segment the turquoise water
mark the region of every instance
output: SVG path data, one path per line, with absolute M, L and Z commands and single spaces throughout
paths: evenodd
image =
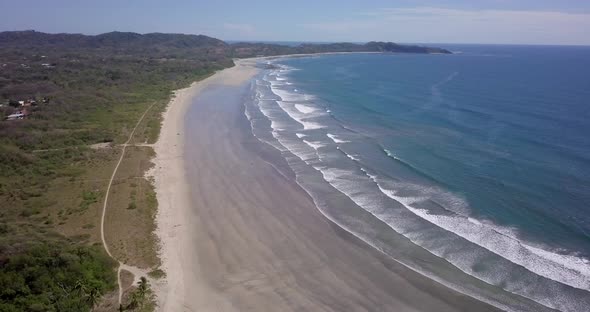
M 538 309 L 493 298 L 444 275 L 455 269 L 480 282 L 551 308 L 567 311 L 590 311 L 590 121 L 590 54 L 589 47 L 477 46 L 449 46 L 455 55 L 355 54 L 283 59 L 272 61 L 281 68 L 265 71 L 253 86 L 253 105 L 246 108 L 256 136 L 281 150 L 297 174 L 299 182 L 311 195 L 327 217 L 386 253 L 396 234 L 441 262 L 440 269 L 426 267 L 408 256 L 391 255 L 406 265 L 456 289 L 506 309 L 531 311 Z M 350 200 L 360 215 L 367 212 L 375 219 L 355 222 L 356 212 L 337 208 L 343 200 L 333 200 L 328 188 Z M 379 223 L 388 225 L 382 231 Z

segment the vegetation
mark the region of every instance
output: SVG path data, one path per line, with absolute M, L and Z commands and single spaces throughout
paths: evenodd
M 358 51 L 430 53 L 448 53 L 441 49 L 397 45 L 393 43 L 372 42 L 363 45 L 344 43 L 335 44 L 288 46 L 246 43 L 228 44 L 220 40 L 204 36 L 173 34 L 140 34 L 115 32 L 94 36 L 74 34 L 48 34 L 32 31 L 0 32 L 0 310 L 1 311 L 88 311 L 96 305 L 102 296 L 114 288 L 114 266 L 99 246 L 100 240 L 100 211 L 106 185 L 120 152 L 118 145 L 125 142 L 138 119 L 150 107 L 149 113 L 139 126 L 131 143 L 153 143 L 159 133 L 160 115 L 173 91 L 205 77 L 220 69 L 233 66 L 232 58 L 284 54 Z M 107 223 L 111 250 L 118 260 L 153 269 L 157 266 L 152 228 L 156 202 L 152 186 L 143 176 L 153 152 L 147 147 L 129 147 L 113 186 Z M 124 308 L 142 311 L 151 307 L 151 292 L 146 280 L 138 288 L 138 293 Z M 28 113 L 25 119 L 7 121 L 5 117 L 19 111 Z M 161 277 L 164 273 L 155 269 L 152 275 Z
M 113 270 L 114 262 L 95 247 L 78 246 L 74 247 L 61 243 L 51 242 L 53 243 L 34 244 L 21 253 L 2 257 L 0 269 L 0 311 L 87 311 L 96 305 L 101 295 L 114 288 L 116 277 Z
M 126 305 L 121 305 L 118 311 L 139 311 L 144 312 L 153 311 L 155 307 L 155 299 L 147 278 L 142 276 L 137 284 L 137 288 L 131 293 L 129 303 Z
M 132 124 L 149 102 L 156 100 L 165 101 L 173 90 L 222 68 L 232 65 L 232 61 L 222 54 L 215 54 L 215 47 L 224 43 L 212 38 L 197 35 L 194 41 L 186 40 L 181 42 L 196 45 L 186 49 L 176 48 L 160 48 L 164 45 L 171 44 L 170 40 L 160 40 L 157 44 L 145 46 L 144 40 L 127 48 L 117 44 L 131 35 L 115 33 L 98 36 L 64 35 L 50 35 L 34 32 L 8 32 L 0 34 L 0 96 L 0 103 L 44 97 L 50 99 L 49 103 L 36 105 L 30 109 L 33 113 L 28 120 L 0 123 L 0 170 L 4 173 L 0 183 L 0 196 L 5 195 L 11 200 L 31 197 L 44 191 L 42 186 L 48 180 L 61 175 L 72 176 L 79 172 L 64 171 L 64 165 L 88 160 L 94 152 L 84 147 L 94 143 L 114 141 L 120 143 Z M 14 107 L 4 105 L 0 112 L 0 119 L 14 111 Z M 161 37 L 155 36 L 144 39 L 155 41 Z M 50 150 L 42 153 L 32 153 L 38 150 Z M 47 68 L 41 64 L 53 64 Z M 50 152 L 57 149 L 66 149 L 62 151 Z M 86 42 L 83 38 L 93 38 Z
M 407 53 L 433 53 L 450 54 L 451 52 L 445 49 L 407 45 L 401 45 L 390 42 L 371 42 L 364 44 L 342 43 L 320 44 L 303 44 L 296 46 L 287 46 L 274 44 L 252 43 L 239 43 L 233 44 L 229 47 L 230 53 L 233 57 L 252 57 L 261 55 L 266 56 L 293 54 L 307 54 L 333 52 L 384 52 Z
M 166 275 L 164 271 L 160 269 L 155 269 L 151 271 L 147 274 L 152 278 L 153 278 L 157 279 L 165 277 Z
M 0 282 L 2 305 L 0 311 L 88 311 L 105 293 L 113 290 L 114 270 L 101 248 L 91 246 L 100 242 L 100 210 L 106 185 L 120 151 L 116 146 L 126 141 L 131 130 L 143 112 L 155 103 L 149 115 L 136 132 L 135 143 L 154 142 L 159 131 L 159 115 L 174 91 L 234 63 L 225 54 L 217 52 L 218 46 L 226 46 L 219 40 L 203 36 L 168 35 L 154 34 L 133 42 L 132 34 L 114 33 L 99 36 L 53 35 L 27 31 L 0 33 L 0 149 L 0 223 L 4 240 L 0 240 L 0 271 L 7 282 Z M 120 205 L 132 217 L 119 217 L 114 224 L 133 227 L 135 221 L 139 229 L 130 231 L 123 239 L 136 240 L 140 236 L 145 242 L 127 245 L 117 241 L 112 250 L 119 256 L 125 253 L 128 245 L 140 250 L 129 256 L 139 255 L 148 259 L 137 262 L 154 265 L 154 241 L 145 234 L 153 228 L 154 195 L 148 181 L 143 180 L 143 171 L 147 168 L 151 152 L 132 149 L 123 162 L 123 179 L 115 181 L 112 205 Z M 4 121 L 4 117 L 17 109 L 19 102 L 34 99 L 37 105 L 28 107 L 32 114 L 24 120 Z M 38 280 L 31 278 L 30 266 L 17 266 L 24 260 L 36 262 L 41 274 Z M 70 255 L 78 248 L 88 249 L 90 257 L 75 263 Z M 95 143 L 111 142 L 112 148 L 91 148 Z M 18 286 L 24 289 L 10 295 L 10 290 Z M 47 283 L 47 288 L 38 288 L 37 283 Z

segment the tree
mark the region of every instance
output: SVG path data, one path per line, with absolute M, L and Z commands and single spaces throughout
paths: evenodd
M 112 261 L 98 248 L 81 246 L 86 251 L 70 246 L 65 242 L 38 242 L 17 254 L 7 256 L 0 268 L 0 311 L 88 311 L 98 303 L 101 294 L 114 288 L 116 277 Z M 82 259 L 78 254 L 86 254 Z
M 152 297 L 150 297 L 151 291 L 150 286 L 147 278 L 142 276 L 137 284 L 137 289 L 130 295 L 130 299 L 129 303 L 126 307 L 126 309 L 133 310 L 137 308 L 144 308 L 147 302 L 146 301 Z
M 133 292 L 131 295 L 130 301 L 127 307 L 127 309 L 134 309 L 138 306 L 139 306 L 139 297 L 137 292 Z
M 92 309 L 97 305 L 99 300 L 101 296 L 100 290 L 98 288 L 94 287 L 90 290 L 90 291 L 86 297 L 86 302 L 90 305 Z
M 138 290 L 137 292 L 140 305 L 143 307 L 144 303 L 145 303 L 146 297 L 150 289 L 149 290 L 149 285 L 147 279 L 143 275 L 138 283 Z
M 77 280 L 75 286 L 74 285 L 74 290 L 77 291 L 80 296 L 86 296 L 87 291 L 87 287 L 86 286 L 81 280 Z
M 149 289 L 149 285 L 147 280 L 146 277 L 142 276 L 140 279 L 140 281 L 138 283 L 138 290 L 141 299 L 145 298 L 147 293 Z
M 16 108 L 20 106 L 20 103 L 16 100 L 9 100 L 9 106 L 15 107 Z

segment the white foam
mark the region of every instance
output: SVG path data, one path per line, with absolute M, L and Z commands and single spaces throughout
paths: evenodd
M 503 303 L 491 299 L 478 293 L 474 293 L 472 289 L 468 289 L 461 285 L 451 283 L 430 272 L 424 271 L 410 264 L 394 259 L 394 260 L 413 271 L 423 275 L 460 293 L 468 294 L 474 298 L 487 303 L 505 311 L 513 311 L 510 307 Z M 389 256 L 389 254 L 385 251 L 380 242 L 372 240 L 356 232 L 347 225 L 343 224 L 319 207 L 321 207 L 313 193 L 298 182 L 297 182 L 312 198 L 317 209 L 328 219 L 336 224 L 341 228 L 345 230 L 354 236 L 360 239 L 380 252 Z M 326 178 L 323 172 L 322 174 L 325 180 Z M 316 170 L 321 172 L 319 169 L 315 168 Z
M 320 148 L 324 146 L 326 145 L 320 142 L 317 142 L 305 140 L 302 140 L 303 142 L 317 151 Z
M 248 121 L 252 121 L 252 117 L 248 109 L 246 108 L 244 111 L 245 116 L 246 116 Z
M 336 135 L 329 133 L 325 134 L 336 143 L 349 143 L 350 141 L 343 140 L 338 138 Z
M 401 203 L 410 211 L 416 215 L 445 230 L 451 232 L 500 256 L 514 263 L 522 266 L 536 274 L 573 287 L 585 290 L 590 289 L 590 266 L 580 257 L 561 255 L 528 245 L 518 240 L 511 230 L 500 227 L 488 221 L 480 220 L 457 214 L 449 215 L 431 214 L 426 210 L 413 207 L 413 204 L 431 199 L 442 191 L 431 188 L 425 189 L 421 197 L 401 197 L 396 190 L 385 188 L 382 181 L 372 174 L 370 178 L 375 181 L 382 192 L 389 197 Z M 422 186 L 414 185 L 409 188 L 419 188 Z M 403 188 L 408 188 L 406 183 Z
M 307 135 L 300 133 L 296 133 L 296 136 L 299 138 L 307 137 Z
M 303 116 L 306 114 L 301 114 L 299 111 L 292 109 L 286 105 L 283 101 L 277 101 L 277 104 L 278 102 L 280 108 L 288 114 L 291 118 L 297 122 L 302 125 L 304 130 L 311 130 L 320 129 L 324 128 L 324 126 L 316 122 L 311 121 Z
M 356 161 L 360 161 L 360 160 L 357 155 L 351 155 L 347 153 L 344 154 L 350 159 Z
M 479 256 L 468 254 L 462 251 L 453 250 L 453 246 L 449 246 L 445 238 L 439 236 L 431 237 L 426 229 L 416 229 L 408 228 L 399 217 L 379 207 L 379 203 L 375 203 L 375 196 L 364 194 L 358 190 L 361 182 L 352 172 L 334 168 L 316 167 L 322 174 L 325 180 L 361 207 L 383 221 L 395 231 L 405 236 L 414 243 L 423 247 L 434 255 L 445 259 L 462 271 L 486 282 L 497 285 L 509 282 L 503 288 L 537 302 L 548 307 L 561 309 L 565 311 L 578 311 L 579 304 L 570 295 L 562 294 L 558 297 L 554 296 L 550 297 L 539 295 L 536 290 L 530 293 L 527 286 L 514 284 L 513 277 L 504 275 L 502 271 L 488 272 L 484 274 L 473 271 L 473 264 L 477 261 Z M 382 187 L 378 183 L 379 188 L 384 194 L 400 203 L 413 212 L 418 210 L 417 216 L 423 218 L 428 221 L 425 210 L 412 208 L 413 204 L 424 201 L 427 197 L 402 197 Z M 438 222 L 438 228 L 453 232 L 451 227 L 445 228 L 445 222 Z M 376 176 L 368 173 L 366 169 L 360 168 L 373 180 L 377 180 Z M 483 234 L 473 230 L 474 234 L 486 239 L 487 231 Z M 541 288 L 543 292 L 553 291 L 551 286 Z M 461 227 L 460 222 L 453 222 L 453 226 Z M 554 267 L 555 270 L 562 271 L 561 267 Z M 575 277 L 575 274 L 569 274 L 569 277 Z M 538 285 L 530 285 L 534 288 Z M 493 241 L 494 237 L 488 240 Z
M 296 109 L 294 105 L 290 105 L 290 104 L 283 101 L 277 101 L 278 105 L 283 111 L 287 113 L 287 115 L 297 122 L 302 125 L 304 130 L 310 130 L 321 129 L 325 127 L 321 124 L 317 122 L 309 120 L 314 116 L 309 117 L 305 115 L 307 115 Z
M 302 120 L 299 122 L 302 123 L 304 127 L 305 130 L 312 130 L 325 128 L 326 127 L 321 124 L 316 122 L 313 122 Z
M 477 225 L 482 225 L 482 224 L 479 220 L 469 217 L 467 219 L 468 221 Z
M 282 101 L 299 102 L 304 102 L 308 100 L 303 94 L 292 93 L 285 90 L 282 90 L 274 86 L 277 84 L 271 86 L 271 91 L 276 95 L 280 97 Z
M 258 107 L 262 114 L 269 120 L 271 124 L 271 128 L 273 132 L 276 131 L 284 131 L 285 127 L 286 126 L 275 119 L 277 118 L 272 118 L 272 111 L 268 108 L 263 105 L 262 106 L 263 101 L 258 101 Z
M 388 156 L 397 160 L 401 160 L 396 156 L 389 150 L 384 148 L 383 150 L 387 155 Z
M 295 104 L 294 107 L 299 111 L 304 114 L 309 114 L 317 111 L 318 110 L 310 106 L 299 104 Z
M 508 236 L 504 235 L 478 220 L 459 215 L 454 217 L 446 215 L 438 215 L 430 214 L 425 210 L 412 207 L 416 203 L 429 199 L 434 194 L 433 190 L 426 191 L 424 196 L 413 196 L 405 197 L 397 196 L 395 191 L 385 189 L 381 184 L 377 183 L 382 192 L 389 197 L 403 204 L 406 208 L 417 216 L 443 229 L 463 237 L 467 240 L 501 256 L 510 261 L 528 268 L 535 273 L 557 281 L 561 281 L 571 286 L 584 289 L 590 288 L 588 281 L 576 282 L 576 276 L 585 273 L 570 269 L 588 265 L 573 257 L 574 262 L 569 262 L 573 259 L 539 249 L 539 250 L 527 248 Z M 323 169 L 321 171 L 324 179 L 350 197 L 362 207 L 366 208 L 370 203 L 370 199 L 366 198 L 362 200 L 350 193 L 352 190 L 343 189 L 342 183 L 347 180 L 346 176 L 354 174 L 349 172 L 337 172 L 333 170 Z M 303 125 L 304 129 L 314 129 L 323 128 L 320 124 L 304 119 L 303 115 L 313 112 L 293 105 L 295 109 L 291 109 L 286 105 L 280 105 L 283 110 L 292 118 Z M 273 92 L 286 101 L 293 101 L 302 100 L 300 96 L 271 86 Z M 302 140 L 305 144 L 317 151 L 323 145 L 317 142 Z M 384 149 L 385 153 L 392 158 L 398 159 L 391 151 Z M 338 138 L 332 135 L 327 135 L 337 143 Z M 571 268 L 563 273 L 563 269 L 566 265 Z M 388 219 L 384 215 L 378 214 L 380 219 Z M 375 176 L 371 176 L 374 181 L 379 182 Z M 559 260 L 547 261 L 551 257 Z M 434 253 L 443 256 L 439 251 Z M 351 159 L 355 158 L 351 155 L 347 155 Z M 421 187 L 416 185 L 415 190 Z M 514 242 L 518 243 L 515 249 Z M 308 158 L 302 156 L 302 160 Z
M 585 258 L 572 255 L 559 254 L 554 252 L 552 252 L 536 247 L 531 246 L 529 245 L 523 244 L 523 246 L 532 252 L 544 258 L 560 264 L 569 269 L 574 270 L 581 271 L 582 275 L 589 276 L 590 274 L 590 260 Z
M 376 208 L 377 204 L 372 201 L 371 196 L 360 196 L 357 188 L 349 184 L 356 175 L 354 172 L 349 171 L 323 167 L 316 164 L 315 169 L 321 172 L 325 180 L 341 192 L 349 197 L 356 203 L 378 218 L 382 220 L 396 231 L 405 235 L 413 242 L 424 247 L 423 243 L 416 240 L 416 236 L 409 235 L 400 224 L 395 225 L 395 216 L 390 216 L 387 213 Z M 524 248 L 529 250 L 531 254 L 535 254 L 542 258 L 548 258 L 555 257 L 553 261 L 557 263 L 564 262 L 564 266 L 571 265 L 576 268 L 582 264 L 588 266 L 588 260 L 570 256 L 558 254 L 534 247 L 523 245 Z M 395 191 L 391 190 L 393 196 L 399 198 L 396 199 L 388 195 L 386 189 L 377 183 L 382 192 L 389 197 L 415 210 L 421 210 L 425 215 L 422 216 L 409 209 L 408 210 L 427 221 L 429 216 L 442 217 L 439 215 L 428 214 L 426 210 L 410 207 L 413 205 L 424 200 L 428 199 L 428 196 L 413 196 L 405 197 L 397 196 Z M 466 273 L 472 275 L 485 281 L 486 279 L 469 270 L 469 264 L 458 264 L 456 258 L 451 257 L 450 261 L 445 251 L 446 246 L 441 246 L 436 250 L 429 248 L 425 248 L 437 256 L 446 258 L 455 266 Z M 308 155 L 304 155 L 303 147 L 295 147 L 285 141 L 279 133 L 273 131 L 273 136 L 284 146 L 304 162 L 310 164 Z M 516 292 L 543 304 L 553 307 L 562 305 L 557 302 L 551 302 L 552 299 L 543 299 L 539 300 L 537 296 L 533 298 L 527 295 L 526 287 L 522 286 L 518 289 L 513 288 L 518 286 L 512 286 L 512 289 Z M 471 226 L 490 227 L 489 223 L 465 216 L 458 216 L 459 222 L 465 223 Z M 316 150 L 324 145 L 317 142 L 302 140 L 308 146 Z M 440 279 L 427 273 L 419 271 L 420 273 L 424 274 L 449 286 L 449 285 Z M 504 228 L 495 232 L 496 234 L 510 232 L 510 230 Z M 361 238 L 371 245 L 382 251 L 374 242 Z M 366 174 L 375 182 L 380 180 L 374 175 Z M 468 255 L 461 256 L 458 251 L 455 256 L 463 258 L 469 258 Z M 390 151 L 385 150 L 389 157 L 396 158 Z M 301 133 L 295 133 L 299 139 L 306 136 Z M 356 160 L 354 156 L 345 153 L 348 158 Z M 454 289 L 463 287 L 460 285 L 452 285 Z M 442 229 L 452 232 L 442 226 L 438 226 Z M 451 219 L 454 217 L 444 215 L 444 217 Z M 487 298 L 479 298 L 489 302 Z M 354 231 L 346 229 L 355 235 Z M 288 111 L 281 107 L 288 115 Z M 414 235 L 419 235 L 419 233 L 410 233 Z M 442 220 L 443 225 L 447 220 Z M 416 190 L 421 186 L 415 186 Z M 466 293 L 472 293 L 468 289 Z M 310 150 L 306 146 L 305 150 Z M 407 266 L 409 264 L 401 263 Z M 271 117 L 267 117 L 273 121 Z M 330 216 L 326 216 L 333 220 Z

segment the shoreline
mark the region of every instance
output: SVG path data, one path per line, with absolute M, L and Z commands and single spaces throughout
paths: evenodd
M 156 156 L 152 160 L 154 167 L 147 172 L 147 176 L 153 178 L 158 206 L 156 217 L 156 232 L 159 242 L 159 256 L 162 263 L 161 268 L 166 275 L 154 285 L 159 310 L 166 311 L 180 311 L 185 297 L 184 293 L 185 287 L 183 279 L 182 265 L 174 255 L 183 247 L 182 237 L 178 237 L 177 228 L 184 225 L 184 216 L 189 213 L 190 203 L 189 189 L 186 180 L 184 157 L 185 136 L 184 129 L 184 117 L 191 105 L 193 99 L 197 94 L 208 86 L 232 74 L 242 62 L 238 61 L 234 67 L 223 69 L 204 79 L 194 82 L 187 88 L 175 90 L 171 99 L 162 115 L 162 124 L 157 142 L 153 145 Z M 242 77 L 238 77 L 229 83 L 239 84 L 243 79 L 250 78 L 248 73 Z
M 290 310 L 305 309 L 333 311 L 346 310 L 379 310 L 386 307 L 406 311 L 453 311 L 477 309 L 495 311 L 493 307 L 443 286 L 389 258 L 330 221 L 323 215 L 303 189 L 273 166 L 273 152 L 269 151 L 261 158 L 260 143 L 239 124 L 246 119 L 240 106 L 241 117 L 235 110 L 235 91 L 259 71 L 252 66 L 259 58 L 236 61 L 236 66 L 225 69 L 176 93 L 165 112 L 160 136 L 155 146 L 154 169 L 149 173 L 154 177 L 158 203 L 157 231 L 161 244 L 160 254 L 166 277 L 155 285 L 159 308 L 163 311 L 194 311 Z M 230 123 L 227 131 L 202 119 L 203 114 Z M 210 104 L 216 100 L 233 112 L 217 111 Z M 185 131 L 191 127 L 191 140 L 198 141 L 187 146 Z M 219 153 L 203 151 L 212 147 L 212 143 L 229 146 L 216 148 Z M 219 88 L 229 95 L 209 95 Z M 222 168 L 232 162 L 238 167 Z M 186 124 L 190 117 L 198 122 Z M 191 107 L 201 113 L 194 116 Z M 284 204 L 285 198 L 290 198 L 288 206 Z M 257 219 L 251 219 L 248 214 L 255 214 Z

